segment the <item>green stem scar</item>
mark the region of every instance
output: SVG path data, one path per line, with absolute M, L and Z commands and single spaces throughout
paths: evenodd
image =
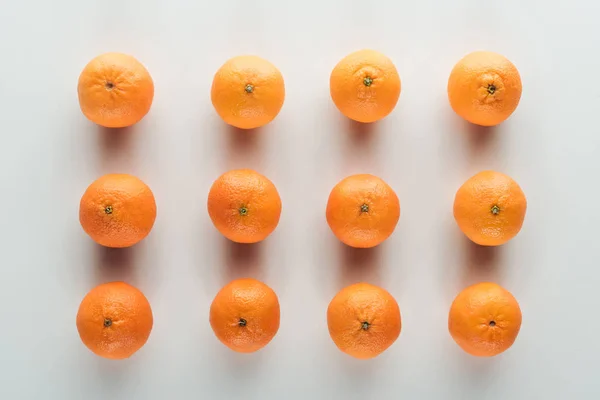
M 369 323 L 365 321 L 365 322 L 362 323 L 361 329 L 366 331 L 367 330 L 369 329 L 370 325 Z
M 107 318 L 105 318 L 103 323 L 104 327 L 108 327 L 112 326 L 112 320 Z
M 245 327 L 247 325 L 247 321 L 245 319 L 241 318 L 240 319 L 238 323 L 239 326 L 241 327 Z
M 106 206 L 104 210 L 106 214 L 112 214 L 113 210 L 112 206 L 108 205 L 109 206 Z
M 248 214 L 248 209 L 244 206 L 243 206 L 239 208 L 239 211 L 238 209 L 240 215 L 244 216 Z
M 373 79 L 370 77 L 368 76 L 363 79 L 363 84 L 368 87 L 373 83 Z
M 254 89 L 254 86 L 250 84 L 247 84 L 245 87 L 245 91 L 248 93 L 252 93 Z
M 491 95 L 493 95 L 497 89 L 495 85 L 493 84 L 489 84 L 487 88 L 488 93 Z
M 360 209 L 361 213 L 365 213 L 369 211 L 369 206 L 366 204 L 362 204 L 364 205 L 361 205 Z
M 491 209 L 491 213 L 495 215 L 499 214 L 500 210 L 500 208 L 496 205 L 494 205 Z

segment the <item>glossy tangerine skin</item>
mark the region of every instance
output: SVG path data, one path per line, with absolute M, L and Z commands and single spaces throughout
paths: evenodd
M 105 53 L 91 60 L 84 68 L 79 78 L 78 87 L 78 94 L 80 106 L 83 113 L 88 119 L 103 127 L 118 128 L 130 126 L 138 122 L 147 114 L 151 107 L 154 94 L 154 87 L 152 78 L 146 68 L 132 56 L 119 53 Z
M 513 345 L 519 333 L 522 321 L 522 315 L 518 302 L 510 292 L 495 283 L 484 282 L 468 287 L 458 294 L 453 302 L 449 314 L 448 327 L 453 340 L 466 352 L 475 356 L 488 357 L 497 355 L 505 351 Z
M 228 124 L 241 129 L 251 129 L 263 126 L 272 121 L 279 113 L 283 105 L 285 97 L 285 87 L 282 74 L 272 63 L 257 56 L 238 56 L 227 61 L 216 73 L 213 80 L 211 91 L 211 98 L 214 108 L 222 119 Z
M 280 308 L 277 296 L 273 290 L 265 284 L 254 279 L 238 279 L 229 283 L 218 292 L 211 305 L 209 321 L 216 336 L 225 345 L 236 352 L 249 353 L 257 351 L 267 345 L 274 337 L 279 329 L 280 319 Z
M 498 53 L 479 51 L 468 54 L 456 64 L 451 72 L 448 82 L 448 97 L 453 110 L 460 116 L 471 123 L 483 126 L 495 126 L 507 119 L 515 110 L 519 103 L 522 91 L 522 85 L 520 75 L 516 67 L 505 57 Z M 493 85 L 493 91 L 487 90 Z
M 517 235 L 523 224 L 527 207 L 527 201 L 521 188 L 513 179 L 506 175 L 495 171 L 482 171 L 469 179 L 462 185 L 456 193 L 453 212 L 456 222 L 463 233 L 471 240 L 477 244 L 487 246 L 497 246 L 505 243 Z
M 213 184 L 209 192 L 207 206 L 210 217 L 215 227 L 227 238 L 237 243 L 254 243 L 262 241 L 270 235 L 278 225 L 281 213 L 282 205 L 279 194 L 274 184 L 266 177 L 253 170 L 245 169 L 241 170 L 231 170 L 220 176 Z
M 136 177 L 126 174 L 107 174 L 94 181 L 87 189 L 81 198 L 79 214 L 80 222 L 85 232 L 95 241 L 99 244 L 108 247 L 120 248 L 132 246 L 146 237 L 151 231 L 155 221 L 157 210 L 155 200 L 152 192 L 146 184 Z
M 400 217 L 400 203 L 398 197 L 390 186 L 380 178 L 369 174 L 359 174 L 350 176 L 342 180 L 332 189 L 327 203 L 326 216 L 329 226 L 338 239 L 347 245 L 358 248 L 368 248 L 376 246 L 388 238 L 393 232 Z M 366 212 L 362 210 L 365 205 L 369 208 Z
M 111 282 L 97 286 L 88 293 L 81 302 L 77 315 L 76 324 L 81 340 L 90 350 L 99 356 L 111 359 L 121 359 L 128 358 L 136 352 L 147 342 L 153 326 L 153 317 L 150 305 L 143 293 L 136 288 L 123 282 Z M 111 321 L 108 327 L 107 321 Z
M 358 51 L 350 54 L 341 60 L 334 68 L 330 77 L 330 92 L 333 102 L 343 115 L 358 122 L 368 123 L 377 121 L 385 117 L 396 107 L 401 91 L 401 82 L 397 71 L 391 60 L 382 53 L 369 49 Z M 365 83 L 365 79 L 371 79 L 369 86 Z
M 359 359 L 367 359 L 376 357 L 392 345 L 400 335 L 401 329 L 401 319 L 400 310 L 396 301 L 387 291 L 379 287 L 365 283 L 357 283 L 341 290 L 330 302 L 327 312 L 328 329 L 332 339 L 336 345 L 342 352 Z

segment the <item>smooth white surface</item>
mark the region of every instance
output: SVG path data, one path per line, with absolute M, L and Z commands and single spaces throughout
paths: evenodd
M 3 1 L 0 14 L 0 105 L 2 193 L 1 269 L 0 399 L 388 399 L 596 399 L 600 397 L 598 290 L 600 271 L 598 264 L 599 83 L 600 3 L 594 0 L 540 1 L 250 1 L 133 0 L 77 1 Z M 75 87 L 81 69 L 91 58 L 107 50 L 130 53 L 146 64 L 156 83 L 155 101 L 148 116 L 131 130 L 108 132 L 85 120 L 79 109 Z M 152 304 L 156 324 L 147 345 L 131 359 L 120 362 L 98 359 L 81 344 L 74 324 L 80 299 L 96 284 L 122 279 L 142 289 Z M 131 172 L 148 183 L 157 197 L 158 217 L 151 236 L 130 250 L 106 251 L 93 244 L 78 225 L 78 202 L 88 183 L 107 172 Z M 525 86 L 521 102 L 513 117 L 492 132 L 467 125 L 452 113 L 446 98 L 447 77 L 454 63 L 468 52 L 480 49 L 498 51 L 516 63 Z M 345 285 L 362 280 L 384 286 L 398 299 L 404 328 L 397 343 L 375 361 L 356 361 L 340 353 L 329 338 L 325 310 L 332 296 Z M 214 71 L 229 57 L 254 53 L 272 61 L 283 72 L 288 97 L 278 118 L 259 132 L 240 134 L 223 125 L 211 106 L 209 92 Z M 283 213 L 278 230 L 260 246 L 232 246 L 212 227 L 206 211 L 206 195 L 213 180 L 230 168 L 254 168 L 272 179 L 282 195 Z M 464 180 L 482 169 L 496 169 L 515 177 L 526 193 L 529 205 L 524 227 L 516 239 L 499 249 L 480 249 L 466 242 L 451 217 L 454 193 Z M 323 216 L 329 191 L 343 177 L 358 172 L 376 173 L 389 183 L 401 198 L 402 214 L 395 234 L 376 251 L 353 251 L 336 242 Z M 523 308 L 523 328 L 513 348 L 494 359 L 477 359 L 462 353 L 447 333 L 447 314 L 452 299 L 466 284 L 492 279 L 513 292 Z M 220 287 L 232 278 L 250 276 L 264 280 L 278 292 L 282 309 L 281 330 L 267 349 L 251 355 L 235 355 L 216 340 L 207 321 L 210 302 Z M 388 118 L 369 128 L 358 128 L 340 115 L 329 98 L 329 74 L 334 65 L 349 52 L 366 47 L 382 51 L 396 63 L 404 87 L 397 108 Z

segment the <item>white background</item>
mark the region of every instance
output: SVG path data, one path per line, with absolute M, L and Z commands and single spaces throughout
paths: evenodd
M 31 1 L 3 1 L 0 13 L 0 79 L 1 267 L 0 399 L 390 399 L 597 399 L 600 395 L 599 365 L 600 343 L 598 239 L 600 74 L 598 0 L 316 1 L 210 1 L 175 0 Z M 79 340 L 74 319 L 81 299 L 94 285 L 121 279 L 142 289 L 153 307 L 155 325 L 147 345 L 129 360 L 117 362 L 95 357 Z M 79 72 L 92 57 L 109 50 L 130 53 L 146 65 L 155 81 L 155 99 L 149 115 L 132 129 L 109 131 L 87 121 L 79 110 L 76 89 Z M 145 241 L 128 250 L 102 250 L 85 235 L 78 222 L 79 199 L 92 180 L 110 171 L 136 174 L 153 189 L 159 212 L 153 231 Z M 446 84 L 451 68 L 466 52 L 489 49 L 505 55 L 517 65 L 523 80 L 522 102 L 511 118 L 496 129 L 479 129 L 462 122 L 447 105 Z M 399 340 L 379 358 L 359 362 L 339 352 L 328 336 L 325 307 L 339 289 L 358 280 L 385 286 L 399 302 L 404 325 Z M 257 54 L 276 64 L 285 78 L 287 100 L 275 122 L 256 132 L 238 132 L 225 126 L 213 110 L 209 94 L 213 74 L 226 59 L 239 54 Z M 230 168 L 255 168 L 277 184 L 284 207 L 279 227 L 263 244 L 240 247 L 227 242 L 212 226 L 206 210 L 207 193 L 213 180 Z M 496 281 L 514 294 L 523 308 L 523 328 L 513 348 L 498 357 L 483 360 L 463 354 L 447 333 L 447 312 L 454 297 L 463 287 L 482 280 Z M 394 235 L 374 250 L 350 250 L 337 241 L 324 221 L 328 191 L 346 175 L 364 172 L 379 175 L 395 189 L 401 201 L 402 215 Z M 529 200 L 522 233 L 504 247 L 489 249 L 470 245 L 453 222 L 452 207 L 455 191 L 467 178 L 485 168 L 507 173 L 521 185 Z M 222 285 L 243 275 L 265 280 L 279 295 L 282 313 L 280 331 L 268 347 L 252 355 L 234 354 L 216 340 L 207 320 L 210 302 Z M 366 127 L 353 124 L 340 115 L 329 97 L 329 72 L 342 57 L 364 47 L 385 52 L 395 63 L 402 80 L 402 93 L 395 111 L 383 121 Z

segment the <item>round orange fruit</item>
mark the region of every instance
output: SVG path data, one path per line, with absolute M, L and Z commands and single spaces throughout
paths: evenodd
M 212 103 L 219 116 L 228 124 L 241 129 L 251 129 L 263 126 L 270 122 L 277 116 L 281 109 L 285 98 L 285 89 L 283 77 L 278 69 L 268 61 L 256 56 L 238 56 L 227 61 L 217 72 L 213 80 L 211 92 Z
M 473 285 L 460 292 L 453 302 L 449 314 L 448 326 L 450 334 L 457 344 L 466 352 L 472 355 L 485 357 L 494 356 L 503 352 L 510 348 L 515 341 L 520 330 L 522 319 L 521 311 L 518 303 L 511 293 L 497 284 L 485 282 Z
M 138 178 L 127 174 L 109 174 L 101 177 L 92 183 L 81 197 L 79 214 L 80 222 L 85 232 L 98 244 L 108 247 L 120 248 L 132 246 L 146 237 L 150 232 L 154 224 L 156 216 L 156 206 L 153 194 L 149 187 Z
M 255 352 L 268 344 L 274 337 L 279 329 L 280 321 L 280 308 L 277 296 L 273 290 L 265 284 L 254 279 L 239 279 L 231 282 L 222 288 L 215 297 L 210 308 L 210 324 L 217 338 L 228 347 L 236 352 L 247 353 Z
M 99 285 L 90 291 L 81 302 L 77 315 L 76 324 L 81 340 L 90 350 L 99 356 L 111 359 L 121 359 L 128 358 L 136 352 L 147 342 L 153 326 L 153 317 L 150 305 L 143 293 L 134 287 L 122 282 L 112 282 Z
M 326 216 L 328 224 L 337 238 L 348 246 L 360 248 L 368 248 L 376 246 L 388 238 L 393 232 L 398 222 L 400 215 L 400 205 L 398 197 L 390 186 L 380 178 L 367 174 L 351 175 L 342 180 L 332 189 L 327 203 Z
M 401 327 L 401 318 L 399 306 L 394 298 L 385 290 L 379 287 L 365 283 L 358 283 L 347 287 L 338 292 L 329 305 L 327 312 L 327 319 L 330 336 L 338 348 L 343 352 L 358 359 L 367 359 L 376 357 L 392 345 L 400 335 Z
M 526 214 L 527 202 L 524 194 L 519 185 L 510 177 L 501 173 L 493 171 L 483 171 L 468 179 L 457 191 L 454 203 L 454 217 L 461 231 L 471 240 L 477 244 L 488 246 L 497 246 L 505 243 L 517 235 L 521 228 Z
M 448 80 L 448 96 L 451 107 L 462 118 L 472 123 L 483 126 L 491 126 L 498 125 L 509 117 L 516 109 L 520 100 L 522 89 L 521 79 L 517 68 L 507 59 L 502 55 L 491 52 L 479 51 L 468 54 L 455 65 Z
M 84 68 L 79 78 L 78 87 L 78 95 L 81 110 L 86 117 L 93 122 L 104 127 L 117 128 L 130 126 L 140 121 L 148 112 L 152 104 L 154 93 L 154 86 L 152 78 L 146 68 L 136 59 L 129 55 L 118 53 L 105 53 L 91 60 Z
M 219 232 L 232 241 L 240 243 L 254 243 L 262 241 L 274 231 L 278 224 L 280 218 L 282 205 L 280 197 L 274 184 L 266 177 L 253 170 L 243 169 L 245 170 L 232 170 L 220 176 L 213 184 L 209 192 L 207 205 L 210 218 Z
M 382 53 L 372 50 L 361 50 L 350 54 L 341 60 L 334 68 L 330 77 L 330 91 L 333 102 L 342 114 L 351 119 L 359 122 L 368 123 L 377 121 L 387 116 L 396 107 L 401 91 L 401 82 L 397 71 L 391 60 Z

